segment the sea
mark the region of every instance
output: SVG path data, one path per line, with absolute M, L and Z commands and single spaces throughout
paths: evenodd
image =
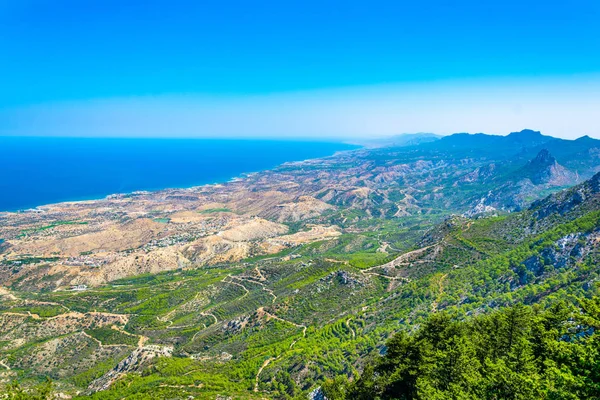
M 330 141 L 212 139 L 156 139 L 0 137 L 0 211 L 16 211 L 59 202 L 96 199 L 112 194 L 146 190 L 152 191 L 168 188 L 183 188 L 227 181 L 243 174 L 269 169 L 288 161 L 298 161 L 332 155 L 336 152 L 357 149 L 355 145 Z

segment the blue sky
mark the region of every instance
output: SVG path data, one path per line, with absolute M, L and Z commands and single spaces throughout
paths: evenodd
M 0 77 L 0 135 L 109 136 L 323 136 L 340 137 L 375 136 L 418 131 L 450 132 L 479 131 L 502 133 L 527 127 L 570 138 L 586 134 L 600 137 L 600 125 L 594 113 L 600 106 L 600 2 L 594 0 L 550 1 L 226 1 L 0 0 Z

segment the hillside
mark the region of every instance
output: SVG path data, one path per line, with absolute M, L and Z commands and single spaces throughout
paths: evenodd
M 388 371 L 397 371 L 399 363 L 389 349 L 436 344 L 428 335 L 440 324 L 471 352 L 482 339 L 474 336 L 475 326 L 507 318 L 505 307 L 524 304 L 536 315 L 527 332 L 544 324 L 549 346 L 568 346 L 559 340 L 565 334 L 577 335 L 597 322 L 564 318 L 569 323 L 554 331 L 547 327 L 554 306 L 574 312 L 598 297 L 600 228 L 600 141 L 588 138 L 571 141 L 552 138 L 531 130 L 504 136 L 459 134 L 409 145 L 356 150 L 327 158 L 287 164 L 222 185 L 117 195 L 101 200 L 45 206 L 27 213 L 0 213 L 0 320 L 0 380 L 31 388 L 48 376 L 53 382 L 53 391 L 74 398 L 114 399 L 129 398 L 223 398 L 256 399 L 317 398 L 325 391 L 330 399 L 345 398 L 335 390 L 373 398 L 371 372 L 388 362 Z M 449 398 L 448 386 L 439 385 L 437 373 L 404 398 Z M 586 376 L 590 383 L 562 383 L 560 394 L 571 392 L 575 398 L 590 398 L 600 381 L 595 375 Z M 465 372 L 474 380 L 468 385 L 456 380 L 471 398 L 481 398 L 480 380 L 491 371 L 483 367 Z M 569 379 L 583 379 L 573 365 L 549 356 L 545 359 L 569 367 Z M 536 370 L 540 385 L 556 377 Z M 396 398 L 398 388 L 392 388 L 386 398 Z M 419 353 L 424 361 L 434 353 Z M 364 382 L 366 389 L 347 382 Z M 378 387 L 396 384 L 388 379 Z M 420 371 L 420 361 L 409 367 Z

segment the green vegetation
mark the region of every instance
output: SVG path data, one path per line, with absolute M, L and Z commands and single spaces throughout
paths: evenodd
M 85 225 L 89 223 L 85 221 L 58 221 L 51 224 L 39 227 L 22 230 L 18 237 L 22 237 L 33 233 L 37 233 L 54 228 L 58 226 L 67 225 Z
M 50 400 L 54 398 L 54 390 L 52 381 L 46 378 L 46 381 L 36 385 L 34 387 L 25 389 L 17 382 L 10 383 L 3 388 L 3 397 L 12 400 Z
M 8 312 L 17 313 L 30 313 L 45 318 L 53 317 L 57 315 L 61 314 L 65 312 L 65 308 L 63 306 L 55 304 L 50 304 L 46 305 L 36 305 L 25 307 L 12 307 L 7 309 Z M 1 305 L 0 309 L 3 308 Z
M 35 264 L 54 261 L 57 261 L 61 258 L 57 257 L 24 257 L 26 258 L 22 258 L 7 260 L 3 261 L 3 264 L 22 265 L 31 264 Z
M 326 397 L 332 400 L 355 399 L 578 399 L 600 398 L 600 375 L 598 369 L 598 360 L 600 356 L 600 339 L 594 333 L 600 326 L 600 299 L 596 298 L 592 300 L 578 299 L 576 306 L 560 302 L 544 310 L 539 307 L 515 306 L 465 321 L 446 313 L 432 315 L 413 335 L 401 330 L 387 342 L 384 356 L 369 362 L 358 379 L 352 382 L 343 377 L 327 380 L 323 386 Z
M 199 211 L 199 213 L 204 214 L 209 214 L 223 212 L 232 212 L 232 210 L 228 208 L 208 208 L 210 209 L 206 209 Z
M 102 327 L 103 328 L 91 329 L 85 331 L 87 334 L 101 342 L 103 345 L 120 344 L 125 344 L 133 346 L 137 345 L 139 338 L 134 335 L 124 333 L 114 328 Z

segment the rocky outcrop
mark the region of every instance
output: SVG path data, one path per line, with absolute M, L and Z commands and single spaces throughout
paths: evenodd
M 332 272 L 326 276 L 320 279 L 321 282 L 336 282 L 341 285 L 346 285 L 352 288 L 365 285 L 364 278 L 357 276 L 359 275 L 354 275 L 346 271 L 342 270 L 338 270 L 337 272 Z
M 309 393 L 308 398 L 310 400 L 328 400 L 320 386 Z
M 548 184 L 554 186 L 564 186 L 575 183 L 576 175 L 560 165 L 547 149 L 542 149 L 535 158 L 530 161 L 523 169 L 522 172 L 525 177 L 531 180 L 534 185 L 541 185 Z
M 563 237 L 556 241 L 552 246 L 546 247 L 537 254 L 531 256 L 524 260 L 520 266 L 513 267 L 513 269 L 519 276 L 519 280 L 522 285 L 529 283 L 529 275 L 531 274 L 535 277 L 541 276 L 549 270 L 567 268 L 571 268 L 581 261 L 596 248 L 600 239 L 600 232 L 596 231 L 588 234 L 576 233 L 570 234 Z
M 471 218 L 484 215 L 484 214 L 489 215 L 497 212 L 497 209 L 495 207 L 485 204 L 485 198 L 482 198 L 476 205 L 469 210 L 463 214 L 464 217 Z
M 131 372 L 140 371 L 143 365 L 147 363 L 154 358 L 159 357 L 170 357 L 173 351 L 173 347 L 153 345 L 147 345 L 147 346 L 136 348 L 129 356 L 124 359 L 115 367 L 101 377 L 93 381 L 88 387 L 88 392 L 92 393 L 108 389 L 115 381 L 125 374 Z
M 542 219 L 554 214 L 563 215 L 574 210 L 583 205 L 594 207 L 594 204 L 600 203 L 600 172 L 590 179 L 579 185 L 567 190 L 557 193 L 542 200 L 533 203 L 530 208 L 534 212 L 534 216 L 538 219 Z
M 497 172 L 497 168 L 495 163 L 491 163 L 477 168 L 471 172 L 463 176 L 456 182 L 455 187 L 460 183 L 469 183 L 478 182 L 480 183 L 488 181 L 495 176 Z

